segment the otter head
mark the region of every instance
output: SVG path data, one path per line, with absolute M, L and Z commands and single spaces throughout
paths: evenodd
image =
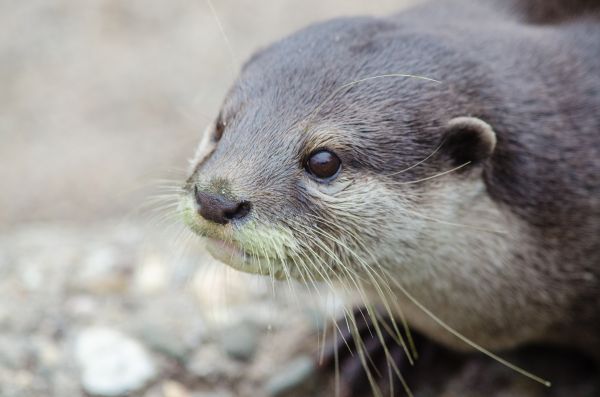
M 417 280 L 434 271 L 421 262 L 431 262 L 432 252 L 422 253 L 435 245 L 443 251 L 437 262 L 444 263 L 444 244 L 449 244 L 447 225 L 458 223 L 461 212 L 469 209 L 481 194 L 483 170 L 495 147 L 495 135 L 489 124 L 469 114 L 458 85 L 433 80 L 448 75 L 447 69 L 417 61 L 430 58 L 433 50 L 453 60 L 446 47 L 437 49 L 435 40 L 425 46 L 416 38 L 401 40 L 389 33 L 399 28 L 392 22 L 370 18 L 351 18 L 314 25 L 254 55 L 244 67 L 236 83 L 230 91 L 214 124 L 207 130 L 195 156 L 181 205 L 185 220 L 195 232 L 208 238 L 208 250 L 218 259 L 240 270 L 282 278 L 293 277 L 308 283 L 318 279 L 333 282 L 348 280 L 354 285 L 383 282 L 392 271 L 396 277 Z

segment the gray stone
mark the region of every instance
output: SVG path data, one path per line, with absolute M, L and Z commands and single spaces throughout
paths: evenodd
M 237 377 L 241 373 L 240 369 L 241 363 L 226 356 L 221 349 L 214 345 L 208 344 L 203 346 L 191 356 L 187 363 L 186 369 L 193 377 L 203 381 L 216 382 L 225 379 L 229 380 Z
M 231 357 L 239 360 L 246 361 L 250 360 L 254 355 L 259 343 L 261 332 L 260 327 L 252 321 L 246 320 L 248 321 L 241 321 L 222 329 L 218 337 L 220 344 L 226 353 Z
M 296 391 L 306 386 L 307 382 L 309 382 L 315 373 L 315 362 L 308 356 L 302 356 L 293 360 L 266 382 L 265 390 L 270 397 L 279 397 L 287 395 L 292 392 Z
M 153 297 L 144 301 L 142 310 L 135 314 L 132 321 L 132 330 L 147 346 L 160 353 L 180 361 L 185 361 L 192 351 L 200 345 L 204 335 L 204 324 L 200 317 L 198 309 L 193 303 L 190 297 L 183 295 L 170 294 Z
M 78 335 L 75 345 L 75 356 L 80 369 L 80 380 L 84 390 L 93 395 L 106 396 L 120 396 L 142 388 L 156 376 L 157 372 L 151 357 L 139 342 L 115 330 L 98 327 L 93 327 L 85 330 Z
M 60 396 L 77 397 L 82 395 L 81 389 L 78 384 L 75 377 L 63 372 L 58 372 L 53 375 L 52 386 L 53 396 Z
M 231 392 L 225 391 L 220 391 L 222 390 L 218 391 L 196 391 L 191 394 L 191 397 L 232 397 L 234 396 Z
M 63 360 L 63 353 L 59 345 L 51 338 L 46 336 L 42 337 L 30 338 L 30 342 L 35 352 L 37 364 L 45 368 L 53 368 L 61 365 Z
M 0 366 L 11 369 L 22 369 L 26 367 L 29 357 L 31 357 L 32 352 L 27 341 L 14 335 L 5 335 L 0 337 Z

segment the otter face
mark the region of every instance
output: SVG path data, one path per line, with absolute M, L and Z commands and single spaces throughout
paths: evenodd
M 257 54 L 245 65 L 240 77 L 225 100 L 219 117 L 206 132 L 196 154 L 180 207 L 186 222 L 197 234 L 208 238 L 208 250 L 218 259 L 240 270 L 281 278 L 292 277 L 308 283 L 318 280 L 380 284 L 390 270 L 385 264 L 398 263 L 414 264 L 424 239 L 430 240 L 437 225 L 431 222 L 459 204 L 450 201 L 440 216 L 438 200 L 445 193 L 448 183 L 442 175 L 456 171 L 451 177 L 460 181 L 464 189 L 480 189 L 481 165 L 493 151 L 495 136 L 488 125 L 476 118 L 452 118 L 453 113 L 427 105 L 432 98 L 451 95 L 452 90 L 428 78 L 431 70 L 424 70 L 425 77 L 391 73 L 402 69 L 390 70 L 393 56 L 377 48 L 390 48 L 385 33 L 394 28 L 389 23 L 369 18 L 355 18 L 351 24 L 341 20 L 313 26 Z

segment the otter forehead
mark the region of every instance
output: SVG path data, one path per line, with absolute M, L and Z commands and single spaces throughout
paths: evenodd
M 424 77 L 443 81 L 445 85 L 436 86 L 421 79 L 404 77 L 384 79 L 354 86 L 336 101 L 338 109 L 323 109 L 322 115 L 347 120 L 345 109 L 360 108 L 371 111 L 391 107 L 404 109 L 404 116 L 411 112 L 415 120 L 417 109 L 428 108 L 427 104 L 442 95 L 447 95 L 450 83 L 455 95 L 464 89 L 469 91 L 470 99 L 474 93 L 473 84 L 462 79 L 466 68 L 473 75 L 480 74 L 481 62 L 477 57 L 467 53 L 459 38 L 442 37 L 434 31 L 415 27 L 391 18 L 355 17 L 336 19 L 312 25 L 254 54 L 244 66 L 240 75 L 224 105 L 224 111 L 234 113 L 248 104 L 260 101 L 263 113 L 279 117 L 287 122 L 294 121 L 305 116 L 329 96 L 332 91 L 349 82 L 373 76 L 389 74 L 403 74 Z
M 213 157 L 212 162 L 226 161 L 235 165 L 235 169 L 256 176 L 257 166 L 261 175 L 282 175 L 283 168 L 294 168 L 306 152 L 319 146 L 333 146 L 347 156 L 346 166 L 373 168 L 379 171 L 407 166 L 430 153 L 439 138 L 439 125 L 453 113 L 449 105 L 442 110 L 434 104 L 449 94 L 448 87 L 426 79 L 407 76 L 436 77 L 436 67 L 427 62 L 422 66 L 422 52 L 439 55 L 444 44 L 436 44 L 433 37 L 407 34 L 406 40 L 399 39 L 396 31 L 403 28 L 389 19 L 360 17 L 339 19 L 311 26 L 257 53 L 246 64 L 223 104 L 221 116 L 227 125 L 227 132 Z M 357 80 L 393 73 L 406 75 L 364 81 L 335 93 L 342 86 Z M 424 40 L 430 42 L 424 51 L 420 42 Z

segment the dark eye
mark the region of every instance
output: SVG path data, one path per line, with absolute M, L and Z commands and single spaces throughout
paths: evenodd
M 216 122 L 215 127 L 215 132 L 214 137 L 215 141 L 219 141 L 221 138 L 223 134 L 224 130 L 227 124 L 223 121 L 222 116 L 219 116 Z
M 327 179 L 336 175 L 341 167 L 341 161 L 337 155 L 327 150 L 319 150 L 310 155 L 306 165 L 306 170 L 319 179 Z

